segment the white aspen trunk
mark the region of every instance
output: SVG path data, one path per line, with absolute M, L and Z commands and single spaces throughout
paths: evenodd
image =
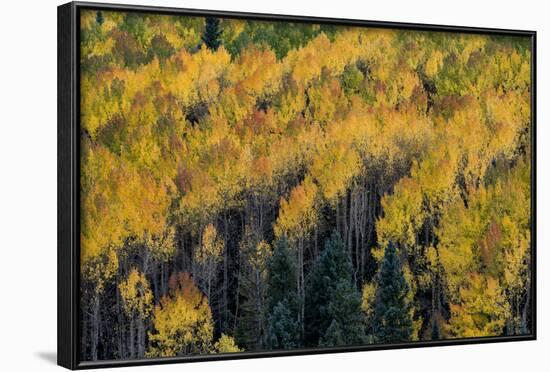
M 139 358 L 143 358 L 145 354 L 145 327 L 144 320 L 140 318 L 139 320 L 138 318 L 138 352 L 137 357 Z
M 86 298 L 83 302 L 82 300 L 83 305 L 82 312 L 82 324 L 81 341 L 80 339 L 81 345 L 81 352 L 83 356 L 82 357 L 84 360 L 86 357 L 87 344 L 88 336 L 88 320 L 89 316 L 88 311 L 88 304 Z
M 92 321 L 91 344 L 91 357 L 90 355 L 92 361 L 97 361 L 98 357 L 97 347 L 99 342 L 99 324 L 100 296 L 98 293 L 94 293 L 92 301 Z
M 124 326 L 122 316 L 122 311 L 120 294 L 118 286 L 116 286 L 116 298 L 117 318 L 118 328 L 119 330 L 117 339 L 118 347 L 118 353 L 120 358 L 125 358 L 123 347 Z
M 129 346 L 128 344 L 129 354 L 130 358 L 135 358 L 135 329 L 134 318 L 132 315 L 131 317 L 129 329 Z
M 223 302 L 222 307 L 223 311 L 220 313 L 221 317 L 221 328 L 223 332 L 227 327 L 226 310 L 227 312 L 228 298 L 228 246 L 227 242 L 228 240 L 228 224 L 227 213 L 228 212 L 224 211 L 224 255 L 223 278 Z
M 525 304 L 522 311 L 521 322 L 521 332 L 524 333 L 528 333 L 528 310 L 530 305 L 531 289 L 531 285 L 530 280 L 527 281 L 526 292 L 526 294 L 527 292 Z
M 299 284 L 298 288 L 300 300 L 299 322 L 301 325 L 301 334 L 303 338 L 305 329 L 304 329 L 305 301 L 304 278 L 304 266 L 303 251 L 303 247 L 304 243 L 301 237 L 299 244 L 298 250 L 299 258 L 299 271 L 298 284 Z

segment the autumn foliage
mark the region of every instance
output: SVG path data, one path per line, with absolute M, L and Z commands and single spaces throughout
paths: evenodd
M 531 163 L 531 54 L 529 41 L 525 38 L 251 21 L 83 10 L 81 16 L 81 119 L 81 358 L 85 360 L 138 358 L 347 344 L 350 334 L 348 317 L 358 324 L 352 342 L 373 343 L 524 334 L 531 332 Z M 338 248 L 341 272 L 327 267 L 334 284 L 315 277 L 331 244 Z M 272 267 L 286 267 L 293 282 L 284 298 L 277 294 Z M 322 297 L 309 296 L 307 289 L 325 283 Z M 314 313 L 322 317 L 313 330 L 303 326 Z M 394 293 L 384 286 L 394 278 L 400 284 Z

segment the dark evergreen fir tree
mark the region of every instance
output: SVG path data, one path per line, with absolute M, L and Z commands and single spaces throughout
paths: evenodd
M 276 304 L 268 318 L 267 344 L 269 345 L 270 349 L 292 349 L 299 346 L 299 325 L 297 319 L 297 312 L 292 310 L 286 298 L 282 302 L 280 301 Z
M 205 21 L 205 26 L 203 34 L 201 38 L 204 43 L 206 47 L 214 51 L 218 49 L 221 44 L 221 40 L 220 38 L 223 31 L 220 26 L 220 19 L 212 17 L 207 17 Z
M 289 306 L 293 307 L 296 301 L 296 272 L 297 270 L 294 255 L 291 251 L 287 240 L 284 236 L 276 241 L 271 258 L 268 263 L 268 274 L 267 278 L 268 292 L 268 308 L 271 312 L 278 302 L 283 302 L 286 298 L 289 302 Z
M 352 265 L 344 249 L 344 243 L 336 231 L 325 244 L 324 250 L 314 265 L 306 290 L 305 341 L 307 346 L 318 346 L 320 342 L 325 344 L 330 343 L 340 342 L 351 344 L 362 341 L 363 330 L 360 295 L 352 283 Z M 349 334 L 345 334 L 351 327 L 357 327 L 357 333 L 354 331 Z M 340 332 L 343 336 L 342 341 L 338 341 Z M 325 335 L 330 332 L 330 337 Z
M 397 249 L 391 241 L 387 247 L 379 270 L 377 279 L 378 283 L 377 287 L 374 320 L 375 337 L 377 342 L 382 343 L 388 343 L 401 342 L 410 340 L 412 332 L 412 319 L 410 313 L 410 309 L 407 297 L 410 290 L 402 269 L 398 256 Z
M 340 346 L 361 344 L 365 342 L 364 319 L 361 309 L 361 296 L 351 281 L 346 279 L 342 279 L 330 289 L 330 299 L 327 307 L 328 311 L 328 315 L 332 318 L 332 322 L 319 341 L 319 346 Z
M 100 26 L 104 23 L 104 19 L 103 15 L 101 11 L 97 11 L 96 14 L 96 20 L 97 24 L 101 25 Z
M 336 320 L 333 320 L 331 324 L 325 333 L 325 335 L 321 338 L 319 342 L 319 346 L 328 347 L 338 346 L 342 346 L 346 344 L 344 340 L 344 333 L 342 329 L 342 324 Z
M 290 250 L 286 238 L 282 237 L 276 243 L 273 252 L 268 264 L 267 289 L 267 306 L 268 310 L 267 343 L 268 347 L 272 349 L 286 349 L 300 347 L 298 316 L 296 277 L 296 265 L 293 254 Z

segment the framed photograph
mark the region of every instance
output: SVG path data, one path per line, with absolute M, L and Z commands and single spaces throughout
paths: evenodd
M 58 7 L 58 364 L 73 369 L 526 340 L 536 339 L 535 142 L 535 90 L 536 32 L 479 28 L 74 2 Z

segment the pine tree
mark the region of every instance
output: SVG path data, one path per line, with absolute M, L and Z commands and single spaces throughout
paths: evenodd
M 333 320 L 331 324 L 325 333 L 325 335 L 320 339 L 319 346 L 327 347 L 340 346 L 346 345 L 344 339 L 344 335 L 341 323 L 335 320 Z
M 96 14 L 96 20 L 97 24 L 101 26 L 104 22 L 104 20 L 103 13 L 101 11 L 97 11 Z
M 273 253 L 268 262 L 268 274 L 267 278 L 268 292 L 268 308 L 270 312 L 280 302 L 288 301 L 288 306 L 295 307 L 297 299 L 296 288 L 296 265 L 293 252 L 289 248 L 288 242 L 285 237 L 281 237 L 276 241 Z
M 378 283 L 375 308 L 374 322 L 375 336 L 378 343 L 389 343 L 406 341 L 410 340 L 412 332 L 412 321 L 409 309 L 409 305 L 407 297 L 410 289 L 406 280 L 398 257 L 397 250 L 394 244 L 391 241 L 385 251 L 384 257 L 377 277 Z
M 338 233 L 333 233 L 331 237 L 325 244 L 323 252 L 314 265 L 306 291 L 305 338 L 306 346 L 317 346 L 321 343 L 336 343 L 353 344 L 362 340 L 363 329 L 361 307 L 361 298 L 359 293 L 352 284 L 352 268 L 351 263 L 344 250 L 344 244 Z M 335 338 L 337 333 L 342 333 L 342 340 L 338 341 L 339 336 Z M 330 332 L 330 337 L 325 335 Z M 351 327 L 356 329 L 351 331 Z
M 221 44 L 220 36 L 223 32 L 220 27 L 220 21 L 218 18 L 208 17 L 205 20 L 205 28 L 203 34 L 201 38 L 204 43 L 206 47 L 214 51 L 218 49 Z
M 268 319 L 268 332 L 267 345 L 272 349 L 292 349 L 299 346 L 299 324 L 298 324 L 296 311 L 292 311 L 287 300 L 286 299 L 278 302 L 273 309 Z
M 330 291 L 330 300 L 327 307 L 328 311 L 328 315 L 332 318 L 332 322 L 319 341 L 319 346 L 335 346 L 356 345 L 365 342 L 364 319 L 361 310 L 361 298 L 360 294 L 355 287 L 349 280 L 341 279 Z
M 268 264 L 268 275 L 267 279 L 268 289 L 267 301 L 268 313 L 267 346 L 272 349 L 286 349 L 300 347 L 298 316 L 298 310 L 296 280 L 296 266 L 293 253 L 289 250 L 287 239 L 282 236 L 276 243 Z

